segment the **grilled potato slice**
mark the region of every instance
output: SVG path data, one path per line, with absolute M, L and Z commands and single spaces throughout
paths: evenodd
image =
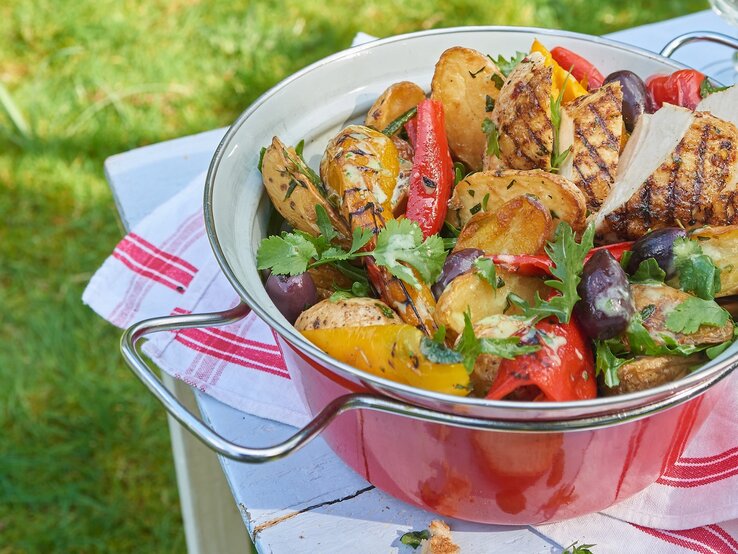
M 675 333 L 666 328 L 666 318 L 671 311 L 685 300 L 692 296 L 682 291 L 663 284 L 631 284 L 631 291 L 637 311 L 642 311 L 649 306 L 653 306 L 653 311 L 642 323 L 657 342 L 660 342 L 659 336 L 664 334 L 673 337 L 679 344 L 692 345 L 718 344 L 733 338 L 733 323 L 729 320 L 723 327 L 701 326 L 696 333 L 689 334 Z
M 446 327 L 448 340 L 454 340 L 464 329 L 464 313 L 470 309 L 472 323 L 475 324 L 490 316 L 498 314 L 512 315 L 519 313 L 518 309 L 507 302 L 507 296 L 511 293 L 517 294 L 529 302 L 534 302 L 536 292 L 544 294 L 547 289 L 542 280 L 535 277 L 522 276 L 497 268 L 497 274 L 504 281 L 504 285 L 496 290 L 485 280 L 474 272 L 462 275 L 453 280 L 439 297 L 434 315 L 436 323 Z
M 345 327 L 355 327 L 398 324 L 403 323 L 398 315 L 388 306 L 379 300 L 370 298 L 348 298 L 333 302 L 329 300 L 323 300 L 301 313 L 294 326 L 299 330 L 320 329 L 329 329 Z
M 456 219 L 458 223 L 457 227 L 463 227 L 475 213 L 479 211 L 484 203 L 489 211 L 494 211 L 510 200 L 521 195 L 533 195 L 550 211 L 554 227 L 562 220 L 570 224 L 575 231 L 584 230 L 586 215 L 586 199 L 582 191 L 564 177 L 538 170 L 504 170 L 497 172 L 480 172 L 469 175 L 457 185 L 449 202 L 449 209 L 457 211 Z
M 504 167 L 514 169 L 537 169 L 549 170 L 551 166 L 551 155 L 553 147 L 553 126 L 551 118 L 552 76 L 552 67 L 546 67 L 541 53 L 532 53 L 516 66 L 501 89 L 492 114 L 492 119 L 496 126 L 499 136 L 500 164 Z M 487 167 L 495 167 L 495 163 L 485 162 Z
M 737 256 L 738 250 L 738 225 L 707 227 L 694 232 L 692 236 L 697 238 L 704 253 L 709 256 L 720 270 L 721 289 L 717 296 L 721 297 L 738 294 L 738 260 Z
M 264 185 L 274 207 L 294 228 L 316 236 L 320 234 L 315 209 L 315 205 L 321 205 L 326 211 L 332 223 L 342 240 L 349 240 L 351 233 L 346 222 L 333 207 L 307 174 L 304 163 L 293 149 L 286 146 L 275 136 L 272 143 L 265 151 L 262 162 L 262 176 Z
M 674 356 L 646 356 L 637 358 L 633 361 L 618 368 L 618 374 L 620 382 L 618 386 L 611 388 L 606 386 L 601 374 L 599 382 L 600 391 L 607 396 L 630 393 L 648 389 L 679 379 L 687 375 L 692 367 L 707 360 L 702 354 L 696 354 L 688 357 Z
M 379 131 L 383 131 L 390 123 L 425 99 L 425 93 L 422 88 L 414 83 L 407 81 L 403 81 L 394 84 L 389 87 L 382 93 L 369 110 L 365 119 L 365 125 Z
M 487 110 L 497 98 L 500 91 L 496 85 L 505 78 L 491 59 L 476 50 L 460 47 L 454 47 L 445 51 L 436 64 L 431 87 L 431 97 L 441 102 L 444 107 L 446 130 L 449 145 L 452 155 L 473 170 L 481 169 L 486 140 L 482 127 L 483 120 L 491 115 Z
M 530 195 L 516 196 L 504 204 L 495 212 L 480 212 L 471 217 L 461 232 L 457 240 L 455 251 L 467 248 L 479 248 L 487 254 L 535 254 L 540 252 L 552 234 L 553 226 L 550 211 L 535 197 Z

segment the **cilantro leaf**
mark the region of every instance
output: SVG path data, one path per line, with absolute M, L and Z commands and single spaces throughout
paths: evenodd
M 621 352 L 623 345 L 618 341 L 611 339 L 607 340 L 596 340 L 596 355 L 595 375 L 598 376 L 603 373 L 605 385 L 609 387 L 616 387 L 619 383 L 618 368 L 634 360 L 631 358 L 621 358 L 617 357 L 615 352 Z
M 709 78 L 705 77 L 705 78 L 700 85 L 699 90 L 701 98 L 705 98 L 711 94 L 717 92 L 723 91 L 728 89 L 730 87 L 724 86 L 719 86 L 713 85 Z
M 352 237 L 352 243 L 349 252 L 352 254 L 357 252 L 363 248 L 374 236 L 371 230 L 363 228 L 357 228 L 353 230 Z
M 647 258 L 640 263 L 635 273 L 630 278 L 631 283 L 645 283 L 664 282 L 667 273 L 660 267 L 654 258 Z
M 706 348 L 694 345 L 681 345 L 671 336 L 664 334 L 660 336 L 661 342 L 657 342 L 650 334 L 643 324 L 643 317 L 641 313 L 636 313 L 632 317 L 626 330 L 626 335 L 631 353 L 635 355 L 660 356 L 665 355 L 688 356 Z
M 480 257 L 475 260 L 473 264 L 477 271 L 477 274 L 491 285 L 495 291 L 505 284 L 503 279 L 496 274 L 496 268 L 492 259 L 484 257 Z
M 487 137 L 487 143 L 486 154 L 489 155 L 500 156 L 499 135 L 496 125 L 491 119 L 485 118 L 482 124 L 482 129 Z
M 284 233 L 280 236 L 272 236 L 262 240 L 257 253 L 257 269 L 270 269 L 274 274 L 293 275 L 298 275 L 306 271 L 311 260 L 319 255 L 313 243 L 300 234 L 294 233 Z
M 372 254 L 377 264 L 384 266 L 395 276 L 409 284 L 419 287 L 419 283 L 412 269 L 399 262 L 405 262 L 414 268 L 426 283 L 434 282 L 440 273 L 446 256 L 443 241 L 438 235 L 432 235 L 423 242 L 422 231 L 417 224 L 407 219 L 400 220 L 389 220 L 386 225 L 377 236 L 376 246 Z
M 412 547 L 413 549 L 418 548 L 423 540 L 430 540 L 430 533 L 427 529 L 422 531 L 414 531 L 403 534 L 400 539 L 401 543 Z
M 500 54 L 496 59 L 488 55 L 489 59 L 493 61 L 500 71 L 507 78 L 517 65 L 525 58 L 527 54 L 523 52 L 518 51 L 509 59 L 507 59 Z
M 709 359 L 712 360 L 716 358 L 721 354 L 729 347 L 730 347 L 733 342 L 732 339 L 706 349 L 705 352 Z
M 331 242 L 339 235 L 334 229 L 327 212 L 323 206 L 319 204 L 315 204 L 315 209 L 318 228 L 320 229 L 321 235 L 329 244 Z
M 422 337 L 420 344 L 420 352 L 431 362 L 437 364 L 452 364 L 461 363 L 464 359 L 462 355 L 440 343 L 427 337 Z
M 721 289 L 720 270 L 713 262 L 711 258 L 703 253 L 701 247 L 697 242 L 684 237 L 679 237 L 674 242 L 673 249 L 676 269 L 679 280 L 679 287 L 686 292 L 690 292 L 705 300 L 712 300 Z
M 697 332 L 701 326 L 722 327 L 728 322 L 729 316 L 728 312 L 713 301 L 694 297 L 690 297 L 685 300 L 675 307 L 667 316 L 665 322 L 667 329 L 677 333 L 693 334 Z

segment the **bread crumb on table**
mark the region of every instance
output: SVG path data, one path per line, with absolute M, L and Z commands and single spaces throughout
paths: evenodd
M 461 548 L 453 542 L 450 527 L 444 521 L 438 520 L 434 520 L 429 524 L 430 538 L 421 542 L 421 554 L 460 554 Z

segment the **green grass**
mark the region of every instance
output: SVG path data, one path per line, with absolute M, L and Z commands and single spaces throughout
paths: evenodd
M 119 333 L 81 305 L 80 296 L 88 279 L 122 234 L 101 167 L 106 156 L 132 148 L 228 124 L 260 93 L 300 67 L 348 45 L 358 29 L 381 36 L 427 28 L 468 24 L 520 24 L 562 28 L 598 34 L 703 9 L 707 2 L 690 0 L 619 2 L 520 0 L 501 2 L 475 0 L 345 1 L 328 7 L 317 1 L 201 2 L 196 0 L 100 1 L 8 0 L 0 4 L 0 79 L 18 113 L 0 113 L 0 430 L 0 552 L 183 552 L 184 541 L 164 414 L 123 366 L 117 350 Z

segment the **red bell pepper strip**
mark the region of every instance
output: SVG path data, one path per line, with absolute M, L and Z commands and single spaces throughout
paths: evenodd
M 551 259 L 545 255 L 507 255 L 502 254 L 489 256 L 497 266 L 510 272 L 517 273 L 524 276 L 550 276 L 553 263 Z M 593 248 L 586 256 L 585 263 L 595 253 L 600 250 L 608 250 L 618 262 L 624 253 L 631 248 L 633 242 L 622 242 Z
M 604 77 L 591 62 L 571 51 L 562 47 L 555 47 L 550 52 L 553 59 L 563 68 L 569 71 L 574 77 L 578 81 L 586 86 L 589 91 L 591 91 L 601 87 L 604 81 Z
M 667 103 L 688 108 L 694 110 L 702 98 L 700 88 L 706 76 L 698 71 L 689 69 L 676 71 L 670 75 L 654 75 L 646 80 L 646 87 L 657 110 L 665 103 Z
M 413 117 L 408 121 L 406 122 L 405 127 L 408 137 L 408 141 L 414 150 L 416 145 L 417 127 L 417 117 Z
M 443 105 L 434 99 L 426 99 L 417 105 L 416 128 L 413 163 L 410 181 L 406 213 L 407 218 L 419 224 L 425 238 L 440 231 L 446 216 L 448 201 L 450 197 L 454 181 L 453 166 L 446 136 Z
M 596 385 L 594 360 L 589 341 L 573 316 L 569 323 L 563 324 L 551 318 L 541 321 L 532 329 L 521 331 L 521 344 L 540 344 L 541 349 L 533 353 L 517 357 L 511 360 L 503 359 L 501 363 L 496 377 L 486 397 L 493 400 L 500 400 L 512 394 L 514 399 L 542 401 L 566 401 L 596 398 Z

